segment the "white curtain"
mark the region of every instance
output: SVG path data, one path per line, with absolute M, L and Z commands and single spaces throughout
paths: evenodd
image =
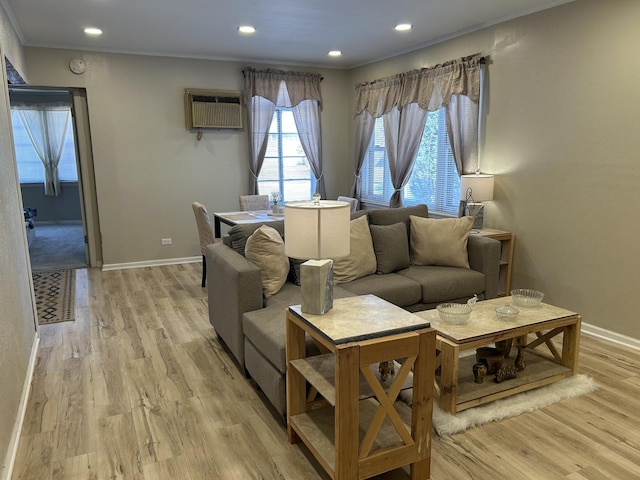
M 47 104 L 16 105 L 11 108 L 17 110 L 35 150 L 44 167 L 45 173 L 44 189 L 47 196 L 58 196 L 61 192 L 58 168 L 71 116 L 70 106 L 65 104 Z
M 402 189 L 408 180 L 418 146 L 414 143 L 417 133 L 417 125 L 411 125 L 412 121 L 421 122 L 423 129 L 426 113 L 446 107 L 447 125 L 452 150 L 459 173 L 476 171 L 478 163 L 478 152 L 477 145 L 481 72 L 484 59 L 479 53 L 431 67 L 407 72 L 366 83 L 356 85 L 356 122 L 361 125 L 355 129 L 366 133 L 371 118 L 384 117 L 386 144 L 395 191 L 390 200 L 390 206 L 401 206 Z M 359 146 L 366 139 L 361 135 L 356 141 L 356 185 L 359 181 L 359 172 L 362 160 L 359 154 Z M 425 112 L 424 119 L 415 111 L 417 107 Z M 359 186 L 353 186 L 352 193 L 359 190 Z M 387 135 L 395 136 L 392 140 L 386 139 Z
M 271 121 L 276 107 L 292 108 L 294 119 L 302 147 L 309 162 L 311 170 L 316 180 L 316 192 L 325 198 L 325 191 L 323 174 L 321 122 L 320 112 L 322 108 L 322 99 L 320 89 L 321 75 L 315 74 L 275 70 L 271 69 L 260 71 L 247 67 L 243 72 L 245 79 L 245 95 L 248 100 L 248 111 L 249 137 L 251 151 L 250 168 L 251 173 L 250 188 L 254 193 L 258 193 L 257 179 L 263 164 Z M 269 112 L 271 116 L 267 119 Z

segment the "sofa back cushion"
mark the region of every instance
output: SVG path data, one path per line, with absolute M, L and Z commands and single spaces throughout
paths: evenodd
M 468 237 L 474 221 L 473 217 L 468 216 L 459 218 L 441 219 L 434 219 L 411 216 L 411 223 L 410 250 L 411 263 L 415 265 L 436 265 L 469 268 L 467 247 Z
M 406 226 L 403 222 L 399 222 L 392 225 L 370 225 L 370 230 L 374 248 L 377 264 L 376 273 L 383 274 L 388 274 L 409 267 L 410 263 L 409 244 Z
M 376 269 L 376 260 L 370 231 L 367 216 L 362 216 L 350 221 L 350 252 L 348 256 L 334 260 L 333 273 L 334 280 L 336 284 L 347 282 L 375 273 Z
M 267 225 L 276 230 L 283 238 L 284 234 L 284 220 L 280 220 L 266 223 L 262 222 L 247 224 L 234 225 L 228 232 L 228 235 L 231 241 L 231 247 L 237 252 L 244 256 L 245 256 L 245 248 L 247 240 L 255 231 L 263 225 Z
M 428 207 L 424 204 L 399 208 L 379 209 L 368 210 L 369 222 L 376 225 L 391 225 L 400 222 L 404 222 L 408 229 L 410 226 L 410 216 L 428 217 Z

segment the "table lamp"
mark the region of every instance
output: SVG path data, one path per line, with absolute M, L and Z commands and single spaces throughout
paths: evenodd
M 333 308 L 333 258 L 346 257 L 350 251 L 350 205 L 346 202 L 323 200 L 316 194 L 313 201 L 293 202 L 286 203 L 284 207 L 285 252 L 289 257 L 308 260 L 300 265 L 300 276 L 302 299 L 301 308 L 303 313 L 324 314 Z
M 461 215 L 469 215 L 474 217 L 474 223 L 472 228 L 479 229 L 483 228 L 484 206 L 481 202 L 493 200 L 494 180 L 494 176 L 489 174 L 483 174 L 479 172 L 472 174 L 461 175 L 460 189 L 461 209 Z

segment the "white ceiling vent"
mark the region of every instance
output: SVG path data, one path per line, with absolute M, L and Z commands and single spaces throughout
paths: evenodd
M 224 90 L 185 89 L 185 111 L 186 127 L 189 129 L 199 129 L 203 128 L 220 129 L 243 129 L 243 111 L 242 92 L 238 91 Z

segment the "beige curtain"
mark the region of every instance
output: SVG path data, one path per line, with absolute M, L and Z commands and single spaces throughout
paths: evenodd
M 418 125 L 411 125 L 410 121 L 424 122 L 414 110 L 413 104 L 426 113 L 446 107 L 447 125 L 451 146 L 459 173 L 471 172 L 477 170 L 478 160 L 477 140 L 481 75 L 484 58 L 478 53 L 431 67 L 411 71 L 369 82 L 356 85 L 356 99 L 355 114 L 357 124 L 361 124 L 357 131 L 369 133 L 368 138 L 358 137 L 356 144 L 357 154 L 361 145 L 369 143 L 371 135 L 368 125 L 372 118 L 385 117 L 385 132 L 396 132 L 391 144 L 387 141 L 387 149 L 395 192 L 390 200 L 390 206 L 401 206 L 401 190 L 410 175 L 417 148 L 412 148 Z M 359 175 L 362 159 L 355 155 L 356 175 L 352 192 L 359 192 Z M 411 113 L 402 113 L 411 104 Z M 405 155 L 396 155 L 401 149 L 405 149 Z M 407 140 L 411 143 L 403 146 Z
M 480 74 L 481 66 L 484 60 L 480 53 L 431 67 L 407 72 L 366 83 L 356 85 L 356 97 L 355 116 L 359 115 L 363 111 L 367 111 L 376 118 L 381 116 L 395 107 L 399 109 L 411 103 L 417 103 L 423 110 L 434 111 L 448 104 L 453 95 L 463 95 L 469 97 L 476 105 L 479 101 L 480 89 Z
M 351 191 L 351 196 L 360 202 L 361 198 L 360 181 L 360 174 L 371 139 L 375 124 L 375 118 L 365 110 L 356 118 L 355 127 L 355 150 L 354 155 L 355 159 L 354 180 Z
M 402 207 L 402 190 L 410 178 L 414 162 L 420 143 L 427 117 L 427 111 L 420 108 L 417 103 L 406 104 L 401 110 L 395 107 L 385 114 L 383 118 L 385 137 L 385 144 L 390 171 L 390 175 L 394 190 L 389 202 L 389 208 Z
M 247 110 L 251 158 L 250 163 L 250 191 L 258 193 L 257 181 L 264 159 L 271 120 L 276 106 L 292 109 L 301 144 L 316 180 L 316 191 L 326 198 L 323 174 L 321 121 L 322 98 L 320 88 L 322 77 L 318 74 L 267 69 L 259 71 L 252 68 L 246 68 L 243 72 L 245 79 L 245 98 L 249 99 Z M 266 120 L 269 111 L 271 111 L 271 117 Z

